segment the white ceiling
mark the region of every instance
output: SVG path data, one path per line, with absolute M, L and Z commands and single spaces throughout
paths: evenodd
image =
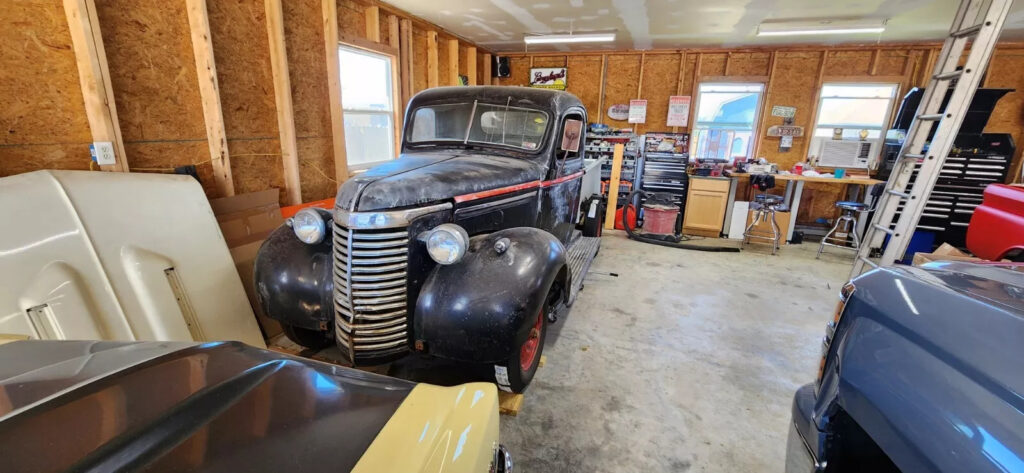
M 616 31 L 617 41 L 610 44 L 532 45 L 530 51 L 596 50 L 601 49 L 647 49 L 695 47 L 726 47 L 808 43 L 819 44 L 891 42 L 942 40 L 948 30 L 959 0 L 447 0 L 387 0 L 392 4 L 430 21 L 495 52 L 522 51 L 527 47 L 521 40 L 525 34 Z M 756 37 L 757 25 L 764 20 L 831 19 L 835 18 L 888 19 L 886 31 L 880 34 L 772 37 Z M 1013 6 L 1003 34 L 1004 39 L 1024 39 L 1024 0 Z

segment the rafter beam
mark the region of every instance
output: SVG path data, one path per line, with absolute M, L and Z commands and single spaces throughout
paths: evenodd
M 286 203 L 293 205 L 302 203 L 294 114 L 284 29 L 282 0 L 265 0 L 265 7 L 273 82 L 283 170 L 283 184 Z
M 322 17 L 325 46 L 327 77 L 330 115 L 331 119 L 332 145 L 336 180 L 339 185 L 348 178 L 347 156 L 345 146 L 344 128 L 338 52 L 339 42 L 337 4 L 335 0 L 321 0 L 322 6 Z
M 438 33 L 435 31 L 429 31 L 426 33 L 427 45 L 427 88 L 437 87 L 439 83 L 438 56 Z
M 379 7 L 375 6 L 369 6 L 364 10 L 366 35 L 367 39 L 374 42 L 381 42 L 380 15 Z
M 447 85 L 453 85 L 451 86 L 459 85 L 459 41 L 455 38 L 448 40 L 448 72 Z
M 208 13 L 205 0 L 186 0 L 185 4 L 190 27 L 191 37 L 197 72 L 198 83 L 214 177 L 215 186 L 221 196 L 234 196 L 234 188 L 228 150 L 212 43 L 210 31 Z
M 399 21 L 400 51 L 399 64 L 400 70 L 401 92 L 403 104 L 407 104 L 413 93 L 414 87 L 414 82 L 413 78 L 414 74 L 412 46 L 413 41 L 411 20 L 403 19 Z
M 484 85 L 492 85 L 492 71 L 493 59 L 491 53 L 485 53 L 483 57 L 484 64 L 483 65 L 483 76 L 481 79 Z
M 472 46 L 467 48 L 466 56 L 466 60 L 468 84 L 472 86 L 477 85 L 477 48 Z
M 93 142 L 112 142 L 116 163 L 112 165 L 101 166 L 101 170 L 127 172 L 128 165 L 116 109 L 102 37 L 93 0 L 64 0 L 64 7 L 72 40 L 84 103 Z

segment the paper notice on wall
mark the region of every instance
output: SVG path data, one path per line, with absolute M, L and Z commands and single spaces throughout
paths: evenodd
M 684 127 L 688 126 L 688 117 L 690 108 L 691 98 L 690 96 L 670 96 L 667 119 L 667 126 L 674 127 Z
M 635 123 L 640 124 L 645 123 L 646 119 L 647 105 L 647 100 L 630 100 L 629 105 L 628 123 Z

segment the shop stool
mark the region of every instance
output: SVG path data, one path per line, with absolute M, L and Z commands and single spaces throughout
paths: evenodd
M 782 212 L 787 210 L 787 206 L 783 202 L 783 196 L 768 194 L 767 190 L 774 187 L 774 178 L 770 176 L 758 175 L 751 179 L 752 185 L 764 192 L 754 196 L 754 202 L 751 202 L 750 208 L 754 212 L 752 220 L 743 233 L 743 245 L 749 244 L 751 239 L 765 240 L 772 244 L 772 255 L 775 255 L 780 248 L 782 233 L 776 219 L 776 212 Z M 770 221 L 771 225 L 771 233 L 754 228 L 761 222 L 766 223 Z
M 825 246 L 857 251 L 861 244 L 857 231 L 858 215 L 873 211 L 880 195 L 884 188 L 884 184 L 876 184 L 871 188 L 872 202 L 871 206 L 865 203 L 850 201 L 839 201 L 834 205 L 843 212 L 833 226 L 822 239 L 817 252 L 816 258 L 820 258 Z

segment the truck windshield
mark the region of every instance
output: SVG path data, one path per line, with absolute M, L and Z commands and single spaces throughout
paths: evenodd
M 415 143 L 446 141 L 497 145 L 529 150 L 537 150 L 541 144 L 548 126 L 548 116 L 544 111 L 476 102 L 478 103 L 449 104 L 424 106 L 417 109 L 413 115 L 408 142 Z

